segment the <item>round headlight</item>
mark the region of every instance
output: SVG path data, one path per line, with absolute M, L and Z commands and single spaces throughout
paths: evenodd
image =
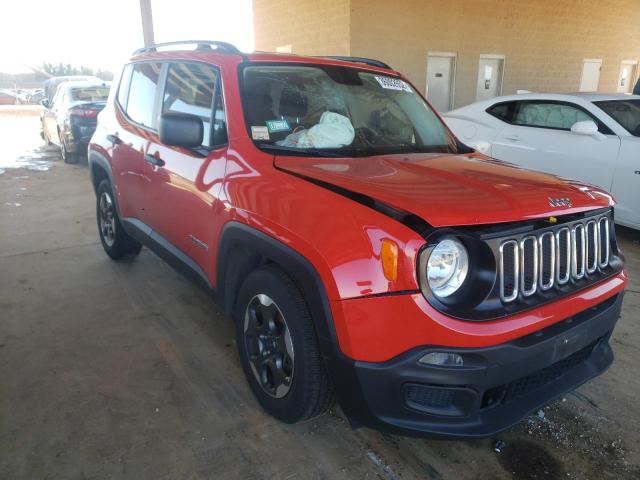
M 448 297 L 457 291 L 463 284 L 467 276 L 469 268 L 469 259 L 467 251 L 463 244 L 457 240 L 453 239 L 446 239 L 439 242 L 430 254 L 427 263 L 426 273 L 428 285 L 433 293 L 439 297 Z

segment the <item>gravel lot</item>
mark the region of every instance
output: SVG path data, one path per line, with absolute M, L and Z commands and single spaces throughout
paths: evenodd
M 115 264 L 104 255 L 98 240 L 94 216 L 94 197 L 85 165 L 64 165 L 54 148 L 45 148 L 39 137 L 38 111 L 0 110 L 0 479 L 116 478 L 148 479 L 357 479 L 366 478 L 397 479 L 640 479 L 640 348 L 638 343 L 640 310 L 640 233 L 622 229 L 619 234 L 632 279 L 613 340 L 616 362 L 606 374 L 537 413 L 518 426 L 494 439 L 470 442 L 438 441 L 397 437 L 366 429 L 352 430 L 337 408 L 319 419 L 295 426 L 282 425 L 264 414 L 254 400 L 243 377 L 236 351 L 232 325 L 207 296 L 145 249 L 135 261 Z M 496 439 L 506 443 L 499 453 L 493 450 Z

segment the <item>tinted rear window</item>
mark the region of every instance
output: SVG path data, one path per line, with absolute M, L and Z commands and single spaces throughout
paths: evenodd
M 73 88 L 71 91 L 71 101 L 105 102 L 109 94 L 109 87 L 92 87 L 90 88 Z

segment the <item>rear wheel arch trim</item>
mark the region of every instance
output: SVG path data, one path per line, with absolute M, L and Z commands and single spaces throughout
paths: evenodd
M 240 222 L 232 221 L 225 225 L 223 229 L 217 255 L 216 290 L 218 301 L 228 313 L 233 313 L 235 299 L 240 285 L 234 285 L 228 290 L 227 274 L 229 273 L 229 256 L 235 248 L 246 248 L 261 258 L 267 258 L 286 273 L 295 282 L 302 292 L 311 314 L 315 330 L 319 340 L 328 340 L 337 346 L 337 338 L 333 322 L 333 317 L 325 286 L 317 270 L 309 260 L 293 249 L 276 239 L 254 228 Z

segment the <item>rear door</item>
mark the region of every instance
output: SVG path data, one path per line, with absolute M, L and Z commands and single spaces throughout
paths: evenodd
M 155 232 L 206 270 L 211 265 L 209 249 L 213 242 L 216 218 L 222 206 L 217 201 L 225 171 L 227 148 L 226 124 L 222 88 L 218 69 L 212 65 L 196 62 L 177 62 L 168 64 L 162 99 L 161 113 L 179 113 L 197 116 L 202 120 L 204 136 L 201 146 L 193 149 L 165 145 L 156 140 L 150 144 L 148 153 L 163 162 L 158 166 L 149 165 L 149 202 L 147 212 L 150 224 Z
M 620 145 L 620 139 L 595 117 L 581 107 L 572 103 L 546 100 L 525 100 L 513 102 L 512 110 L 502 119 L 508 124 L 496 138 L 492 146 L 492 155 L 496 158 L 511 162 L 530 169 L 554 174 L 565 178 L 580 180 L 610 190 Z M 578 135 L 571 132 L 571 128 L 577 121 L 595 121 L 599 126 L 601 135 L 593 136 Z
M 149 179 L 145 156 L 150 138 L 157 133 L 157 119 L 158 87 L 163 64 L 152 62 L 142 62 L 128 65 L 123 72 L 117 95 L 116 117 L 117 121 L 112 127 L 113 131 L 108 131 L 113 147 L 111 155 L 119 207 L 121 216 L 134 218 L 147 223 L 146 209 Z

